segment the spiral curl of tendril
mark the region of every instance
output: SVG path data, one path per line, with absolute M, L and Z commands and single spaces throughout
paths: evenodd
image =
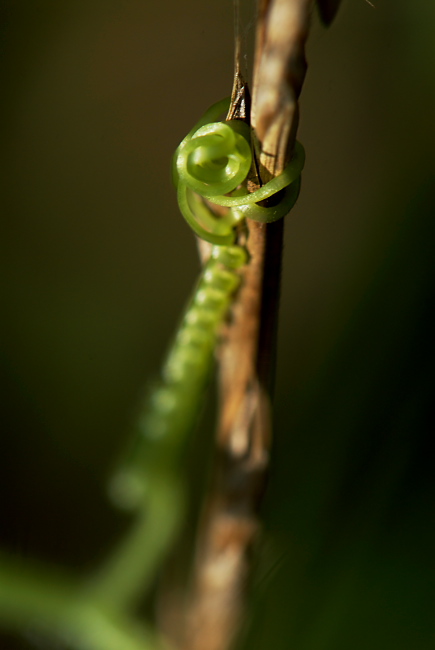
M 283 217 L 289 212 L 298 198 L 300 187 L 300 177 L 305 158 L 304 149 L 300 143 L 296 142 L 293 157 L 282 173 L 251 194 L 241 187 L 245 182 L 251 166 L 252 158 L 249 126 L 238 120 L 208 123 L 207 119 L 215 119 L 229 107 L 229 99 L 225 99 L 212 106 L 178 146 L 174 158 L 174 181 L 177 187 L 179 208 L 184 217 L 196 234 L 204 240 L 217 245 L 231 245 L 235 239 L 235 226 L 246 217 L 265 223 L 270 223 Z M 281 199 L 274 207 L 264 207 L 257 204 L 281 191 L 284 191 Z M 216 215 L 203 199 L 213 204 L 230 208 L 224 216 Z

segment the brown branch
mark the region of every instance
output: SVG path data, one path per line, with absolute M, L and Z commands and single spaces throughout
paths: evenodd
M 259 530 L 258 507 L 265 486 L 271 438 L 271 390 L 282 251 L 283 219 L 270 225 L 248 220 L 245 238 L 251 261 L 243 271 L 243 281 L 219 354 L 220 378 L 220 412 L 217 436 L 218 455 L 215 479 L 203 518 L 197 552 L 192 597 L 188 612 L 188 621 L 183 648 L 187 650 L 229 650 L 242 618 L 246 585 L 249 576 L 250 552 Z M 250 185 L 265 182 L 282 171 L 290 156 L 294 143 L 298 120 L 298 99 L 306 71 L 304 47 L 308 32 L 310 11 L 314 0 L 260 0 L 254 69 L 254 86 L 251 119 L 253 130 L 257 177 Z M 238 112 L 238 105 L 246 107 L 246 99 L 240 91 L 245 85 L 236 65 L 236 82 L 229 117 L 243 119 L 244 115 Z

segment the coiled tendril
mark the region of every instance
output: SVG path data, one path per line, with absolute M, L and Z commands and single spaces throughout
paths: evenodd
M 138 426 L 138 436 L 130 457 L 112 481 L 112 495 L 121 506 L 132 507 L 143 501 L 146 488 L 156 467 L 161 474 L 164 466 L 169 473 L 173 457 L 177 456 L 195 419 L 212 362 L 214 349 L 220 326 L 229 308 L 233 296 L 241 281 L 240 269 L 247 263 L 248 254 L 245 248 L 235 244 L 235 225 L 246 217 L 263 222 L 272 222 L 284 216 L 296 201 L 300 186 L 300 175 L 304 162 L 304 148 L 297 142 L 292 160 L 282 174 L 251 194 L 241 187 L 245 181 L 252 162 L 249 127 L 242 121 L 214 122 L 229 106 L 229 99 L 224 99 L 211 107 L 180 144 L 174 155 L 173 174 L 178 193 L 179 206 L 186 220 L 199 237 L 215 245 L 198 281 L 196 289 L 184 312 L 179 329 L 168 351 L 160 378 L 146 400 Z M 256 204 L 280 191 L 284 190 L 282 200 L 274 207 L 266 208 Z M 203 199 L 213 204 L 230 208 L 224 216 L 215 214 Z
M 296 201 L 300 190 L 300 176 L 304 163 L 304 148 L 297 141 L 292 159 L 282 173 L 252 193 L 237 188 L 245 181 L 252 162 L 249 127 L 243 122 L 237 120 L 207 123 L 209 119 L 215 119 L 229 107 L 229 99 L 225 99 L 212 106 L 178 146 L 174 158 L 174 181 L 177 186 L 179 207 L 183 215 L 196 234 L 204 240 L 217 245 L 233 244 L 235 238 L 234 229 L 235 225 L 246 217 L 265 223 L 276 221 L 287 214 Z M 271 196 L 284 189 L 282 200 L 274 207 L 263 207 L 257 204 Z M 202 199 L 214 204 L 231 208 L 225 216 L 217 216 Z M 236 190 L 236 195 L 228 195 Z

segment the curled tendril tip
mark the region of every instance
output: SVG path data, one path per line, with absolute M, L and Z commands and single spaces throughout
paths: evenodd
M 245 182 L 251 166 L 252 158 L 249 127 L 244 122 L 237 120 L 222 122 L 208 122 L 209 119 L 216 119 L 229 105 L 229 99 L 219 102 L 210 108 L 198 123 L 181 142 L 175 153 L 174 162 L 174 179 L 177 186 L 179 207 L 186 220 L 197 235 L 206 241 L 218 245 L 229 245 L 235 241 L 235 225 L 247 217 L 265 223 L 276 221 L 286 215 L 296 202 L 300 188 L 300 177 L 305 158 L 303 146 L 296 141 L 293 157 L 282 173 L 254 192 L 248 193 L 246 189 L 239 189 Z M 282 191 L 281 199 L 274 207 L 264 207 L 257 204 L 262 201 Z M 215 214 L 203 199 L 212 204 L 230 208 L 224 216 Z

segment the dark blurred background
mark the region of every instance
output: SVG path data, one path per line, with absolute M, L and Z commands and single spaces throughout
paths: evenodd
M 243 646 L 252 650 L 429 650 L 435 643 L 435 541 L 432 418 L 434 301 L 435 131 L 435 4 L 424 0 L 344 0 L 335 22 L 327 31 L 314 16 L 308 51 L 309 70 L 301 99 L 300 138 L 308 154 L 300 200 L 287 222 L 277 372 L 275 454 L 269 488 L 264 503 L 265 533 L 258 555 L 250 628 Z M 121 533 L 126 521 L 108 504 L 104 485 L 126 440 L 143 384 L 154 375 L 199 267 L 193 236 L 179 214 L 169 172 L 172 151 L 205 109 L 231 91 L 233 47 L 232 8 L 230 0 L 153 3 L 145 0 L 73 2 L 2 0 L 0 6 L 2 97 L 1 115 L 2 299 L 1 546 L 23 557 L 36 557 L 86 575 Z M 1 650 L 34 647 L 5 635 L 0 641 Z

